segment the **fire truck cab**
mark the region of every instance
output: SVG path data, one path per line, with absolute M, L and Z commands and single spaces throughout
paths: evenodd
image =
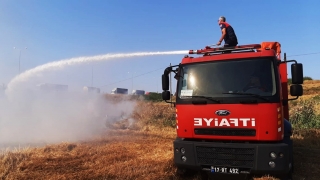
M 279 42 L 263 42 L 259 44 L 242 45 L 229 48 L 215 48 L 207 46 L 203 49 L 189 51 L 189 55 L 185 55 L 180 64 L 166 68 L 162 77 L 162 99 L 169 103 L 173 103 L 176 111 L 176 127 L 177 137 L 173 143 L 174 151 L 174 162 L 178 170 L 182 172 L 187 172 L 191 170 L 199 170 L 210 174 L 253 175 L 272 175 L 281 179 L 291 179 L 294 167 L 292 138 L 291 140 L 292 130 L 289 118 L 288 101 L 296 99 L 303 94 L 303 65 L 295 60 L 286 60 L 286 53 L 281 61 L 281 46 Z M 172 71 L 176 75 L 173 77 L 177 80 L 175 101 L 169 101 L 171 97 L 169 90 L 169 75 Z M 287 63 L 291 63 L 291 74 L 292 82 L 288 88 Z M 289 98 L 289 89 L 293 98 Z M 192 54 L 199 55 L 193 58 Z

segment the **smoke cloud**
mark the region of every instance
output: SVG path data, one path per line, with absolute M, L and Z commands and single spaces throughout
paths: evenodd
M 36 87 L 39 82 L 39 77 L 45 76 L 44 72 L 57 70 L 65 67 L 89 62 L 110 60 L 116 58 L 126 58 L 138 56 L 166 55 L 175 54 L 186 54 L 187 50 L 183 51 L 151 52 L 144 52 L 121 54 L 110 54 L 88 57 L 81 57 L 47 63 L 26 71 L 17 76 L 10 81 L 5 91 L 0 91 L 0 148 L 4 148 L 10 146 L 20 146 L 31 144 L 41 144 L 58 143 L 62 141 L 72 142 L 86 139 L 106 131 L 106 123 L 118 121 L 127 118 L 129 118 L 135 107 L 134 101 L 122 101 L 115 104 L 105 98 L 103 94 L 91 93 L 86 92 L 52 91 L 42 90 Z
M 53 92 L 33 91 L 29 90 L 13 94 L 15 98 L 10 100 L 2 96 L 0 103 L 0 147 L 9 146 L 14 146 L 28 144 L 39 144 L 56 143 L 64 141 L 71 142 L 82 140 L 98 135 L 106 130 L 106 123 L 112 121 L 117 121 L 129 118 L 134 109 L 135 105 L 133 101 L 122 101 L 116 104 L 108 100 L 101 94 L 95 94 L 83 92 L 76 93 L 74 92 Z

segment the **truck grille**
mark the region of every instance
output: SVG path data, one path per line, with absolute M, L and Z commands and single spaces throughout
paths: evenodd
M 197 160 L 199 164 L 206 165 L 226 166 L 230 166 L 245 167 L 249 168 L 253 167 L 254 163 L 255 148 L 236 148 L 214 147 L 203 147 L 197 146 L 196 149 Z
M 229 136 L 255 136 L 256 134 L 256 130 L 254 129 L 227 129 L 215 128 L 217 129 L 211 128 L 197 128 L 194 131 L 196 136 L 197 135 L 212 135 Z

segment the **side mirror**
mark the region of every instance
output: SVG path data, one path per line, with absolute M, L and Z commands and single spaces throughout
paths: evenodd
M 164 74 L 167 75 L 172 71 L 172 67 L 168 67 L 164 70 Z
M 164 91 L 169 90 L 169 76 L 167 74 L 163 74 L 162 77 L 162 88 Z
M 294 84 L 290 86 L 290 95 L 293 96 L 302 96 L 303 94 L 303 89 L 302 85 L 298 84 Z
M 164 70 L 164 74 L 162 76 L 162 88 L 164 91 L 169 90 L 169 74 L 171 73 L 172 69 L 172 67 L 168 67 Z
M 292 80 L 292 84 L 303 84 L 303 68 L 301 63 L 294 63 L 296 64 L 292 64 L 291 67 Z
M 170 100 L 170 91 L 163 91 L 162 94 L 162 99 L 165 100 Z

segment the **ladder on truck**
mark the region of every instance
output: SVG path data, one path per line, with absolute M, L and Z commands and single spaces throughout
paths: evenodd
M 211 55 L 227 53 L 232 53 L 251 52 L 261 52 L 261 50 L 274 50 L 278 59 L 280 59 L 281 48 L 281 44 L 277 42 L 263 42 L 260 44 L 252 44 L 242 45 L 230 47 L 213 47 L 217 45 L 209 45 L 204 48 L 205 49 L 195 50 L 189 50 L 189 54 L 196 54 Z

